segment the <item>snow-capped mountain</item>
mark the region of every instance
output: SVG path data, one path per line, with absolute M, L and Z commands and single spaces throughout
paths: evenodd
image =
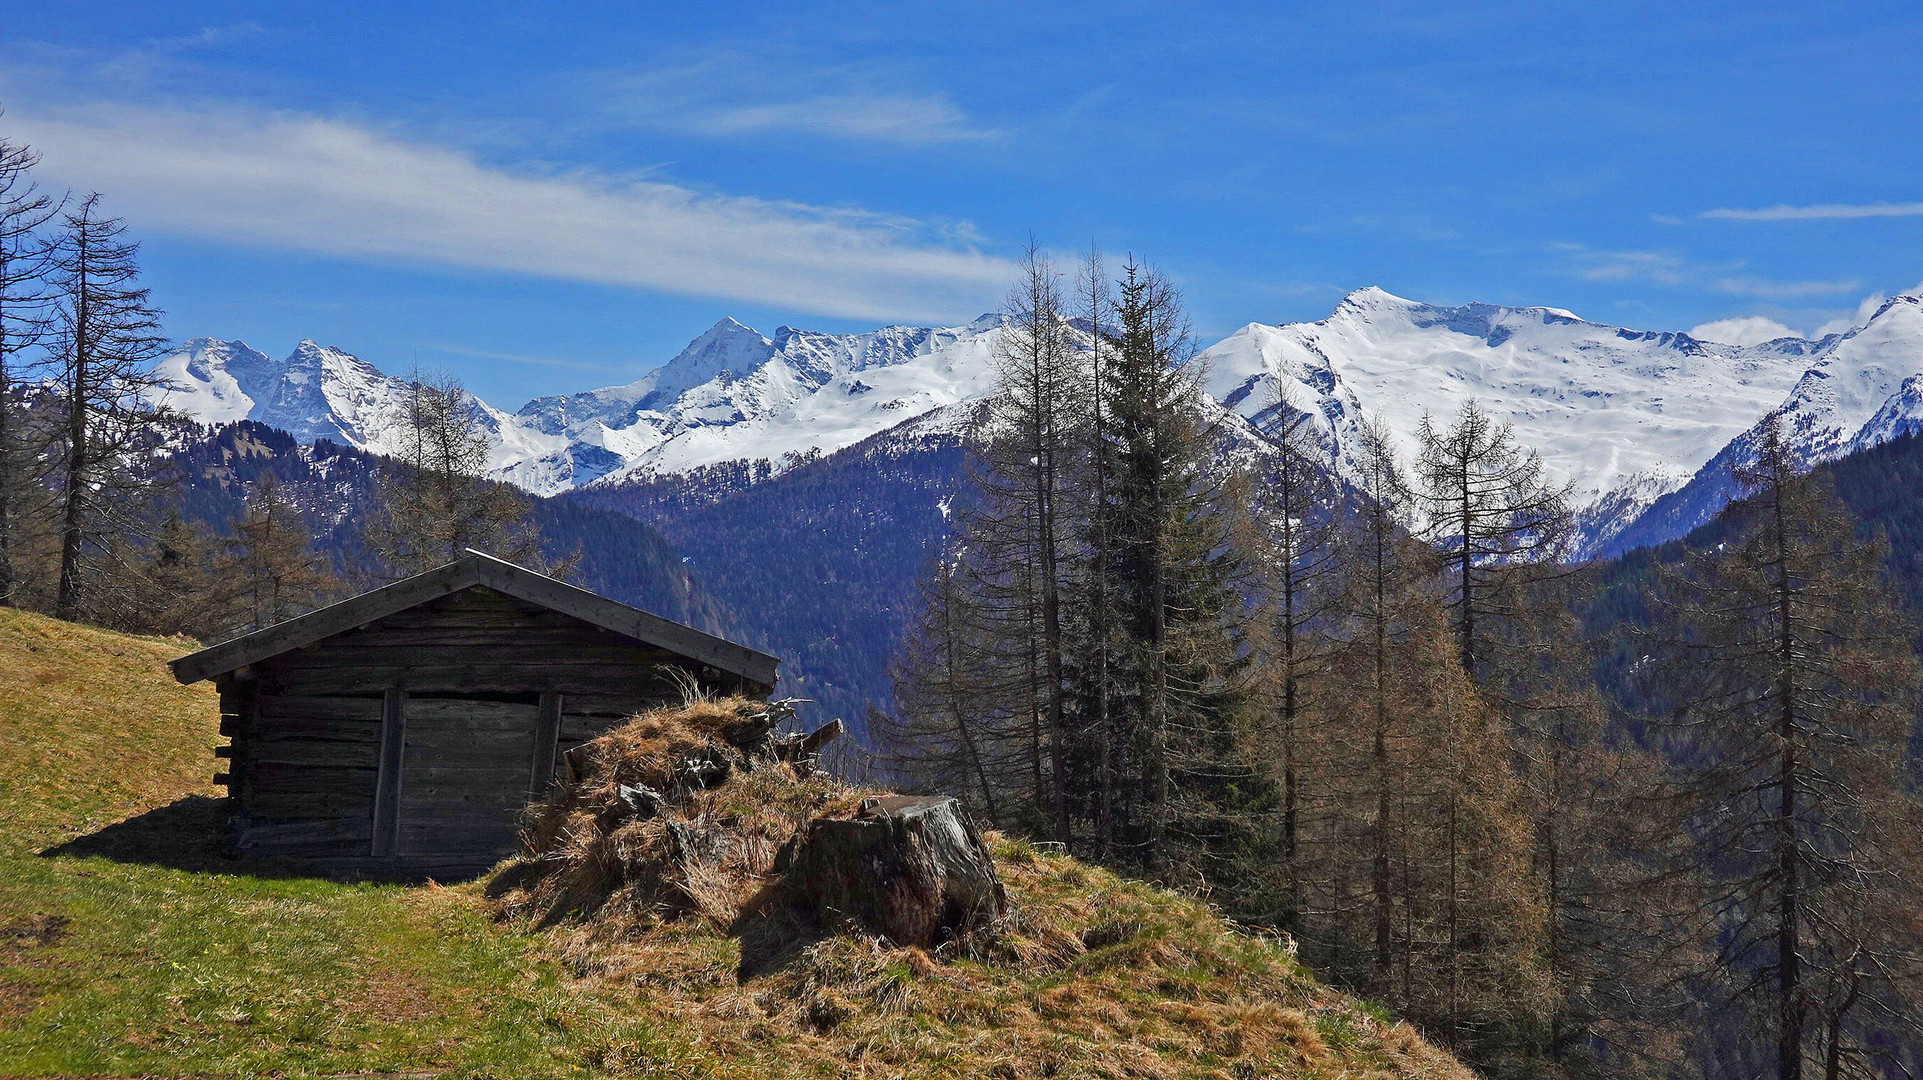
M 1511 424 L 1520 445 L 1537 449 L 1556 478 L 1573 481 L 1589 547 L 1605 541 L 1656 499 L 1681 486 L 1723 446 L 1789 393 L 1825 343 L 1789 338 L 1747 348 L 1696 340 L 1683 333 L 1637 331 L 1592 323 L 1560 309 L 1503 307 L 1481 304 L 1445 308 L 1404 300 L 1373 287 L 1349 294 L 1324 321 L 1276 326 L 1252 323 L 1204 352 L 1210 393 L 1242 414 L 1261 421 L 1282 401 L 1309 414 L 1339 471 L 1354 469 L 1359 427 L 1365 415 L 1381 419 L 1407 456 L 1415 451 L 1415 433 L 1425 413 L 1441 424 L 1470 396 L 1497 419 Z
M 989 314 L 966 326 L 950 328 L 887 327 L 863 334 L 833 335 L 782 327 L 769 339 L 731 319 L 723 319 L 660 369 L 628 385 L 530 401 L 517 418 L 542 434 L 567 440 L 570 459 L 552 464 L 555 476 L 565 472 L 574 484 L 685 470 L 727 461 L 766 460 L 777 470 L 812 453 L 830 453 L 927 411 L 990 394 L 993 384 L 992 347 L 1004 319 Z
M 1260 428 L 1282 401 L 1311 415 L 1337 471 L 1354 467 L 1358 427 L 1366 415 L 1380 418 L 1407 453 L 1425 413 L 1442 421 L 1470 396 L 1542 455 L 1554 476 L 1574 482 L 1589 552 L 1670 538 L 1711 516 L 1734 493 L 1726 474 L 1764 414 L 1782 412 L 1807 460 L 1818 462 L 1923 426 L 1923 297 L 1899 296 L 1850 333 L 1739 346 L 1593 323 L 1556 308 L 1423 304 L 1368 287 L 1349 295 L 1322 321 L 1284 325 L 1250 324 L 1203 352 L 1206 390 L 1223 405 Z M 937 423 L 981 412 L 946 407 L 985 399 L 995 388 L 993 352 L 1006 320 L 991 314 L 959 328 L 887 327 L 866 333 L 834 335 L 781 327 L 770 337 L 725 318 L 660 367 L 628 385 L 536 399 L 512 414 L 488 407 L 495 475 L 542 494 L 733 463 L 754 463 L 764 477 L 921 417 Z M 304 440 L 323 438 L 388 453 L 407 384 L 342 351 L 303 342 L 286 361 L 274 361 L 241 343 L 198 339 L 161 365 L 178 386 L 171 403 L 208 422 L 246 417 L 285 428 Z
M 1805 464 L 1821 463 L 1923 428 L 1923 297 L 1900 295 L 1887 300 L 1863 326 L 1823 339 L 1816 355 L 1783 400 L 1726 443 L 1678 489 L 1663 496 L 1599 550 L 1614 553 L 1679 536 L 1709 520 L 1738 493 L 1734 470 L 1753 461 L 1762 426 L 1771 415 L 1777 418 L 1787 442 Z
M 399 433 L 404 430 L 409 380 L 385 373 L 349 353 L 304 339 L 285 360 L 277 361 L 241 342 L 196 337 L 158 363 L 157 370 L 172 386 L 162 397 L 165 403 L 208 425 L 248 419 L 285 430 L 305 444 L 323 439 L 375 453 L 392 454 L 400 452 Z M 565 449 L 565 440 L 548 436 L 475 398 L 494 442 L 489 466 L 505 479 L 527 471 L 526 463 L 551 457 Z M 536 477 L 529 489 L 544 487 Z
M 551 494 L 597 480 L 676 472 L 728 461 L 768 461 L 775 472 L 812 455 L 832 452 L 913 417 L 993 391 L 992 348 L 1004 318 L 989 314 L 966 326 L 946 328 L 892 326 L 861 334 L 834 335 L 781 327 L 772 340 L 730 319 L 723 319 L 661 368 L 630 384 L 534 400 L 512 415 L 481 403 L 494 443 L 492 474 L 540 494 Z M 166 402 L 205 423 L 250 419 L 285 429 L 304 441 L 324 438 L 377 453 L 395 453 L 409 383 L 347 353 L 304 340 L 286 360 L 274 361 L 242 342 L 197 338 L 160 363 L 160 371 L 174 386 Z

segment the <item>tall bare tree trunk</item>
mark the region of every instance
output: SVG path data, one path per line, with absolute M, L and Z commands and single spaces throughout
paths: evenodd
M 1771 526 L 1776 534 L 1776 551 L 1783 553 L 1778 564 L 1777 597 L 1779 685 L 1780 705 L 1778 735 L 1781 746 L 1777 781 L 1779 800 L 1775 840 L 1780 882 L 1777 935 L 1779 1028 L 1778 1080 L 1802 1080 L 1804 1025 L 1806 1008 L 1802 995 L 1798 932 L 1803 918 L 1798 850 L 1797 789 L 1801 781 L 1797 750 L 1800 737 L 1797 713 L 1795 635 L 1790 574 L 1787 556 L 1789 535 L 1782 498 L 1774 501 Z
M 74 229 L 75 269 L 69 288 L 71 328 L 67 343 L 71 373 L 67 386 L 66 465 L 61 507 L 61 550 L 55 612 L 60 619 L 72 619 L 77 612 L 79 597 L 79 564 L 81 553 L 83 501 L 86 496 L 89 463 L 88 427 L 92 350 L 92 283 L 91 237 L 87 229 Z

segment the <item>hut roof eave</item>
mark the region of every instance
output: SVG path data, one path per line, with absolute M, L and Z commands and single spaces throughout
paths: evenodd
M 469 548 L 467 554 L 453 562 L 263 629 L 225 641 L 170 662 L 175 679 L 184 684 L 219 676 L 464 589 L 481 586 L 554 610 L 608 630 L 661 647 L 757 684 L 773 687 L 778 661 L 775 657 L 599 595 Z

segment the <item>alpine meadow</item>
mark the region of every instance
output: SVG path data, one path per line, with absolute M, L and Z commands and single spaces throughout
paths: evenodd
M 1129 5 L 332 6 L 114 3 L 85 16 L 56 7 L 0 15 L 0 850 L 0 1077 L 252 1076 L 1906 1080 L 1923 1072 L 1923 289 L 1922 19 L 1873 5 L 1715 10 Z

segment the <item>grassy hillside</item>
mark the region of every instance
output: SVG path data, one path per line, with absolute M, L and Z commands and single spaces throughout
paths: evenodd
M 596 1052 L 664 1062 L 653 1075 L 695 1075 L 625 1007 L 624 995 L 566 979 L 535 939 L 499 932 L 470 891 L 335 883 L 307 878 L 223 873 L 217 855 L 191 842 L 215 825 L 217 701 L 209 686 L 179 687 L 163 668 L 188 643 L 131 638 L 4 609 L 0 614 L 0 700 L 7 702 L 0 751 L 0 1075 L 145 1075 L 455 1070 L 464 1074 L 509 1077 L 576 1074 Z M 69 843 L 107 855 L 37 853 Z
M 133 638 L 0 610 L 0 693 L 6 703 L 0 746 L 0 1075 L 102 1075 L 428 1073 L 501 1077 L 603 1075 L 682 1077 L 859 1076 L 1440 1076 L 1469 1075 L 1406 1028 L 1316 984 L 1276 943 L 1238 934 L 1203 906 L 1010 841 L 997 844 L 1013 901 L 1032 917 L 1093 931 L 1060 963 L 944 961 L 844 936 L 813 945 L 797 962 L 743 981 L 739 941 L 698 919 L 659 925 L 639 940 L 583 952 L 577 935 L 494 921 L 476 883 L 449 888 L 343 883 L 226 864 L 208 842 L 222 812 L 213 795 L 216 702 L 207 687 L 176 687 L 163 667 L 186 643 Z

